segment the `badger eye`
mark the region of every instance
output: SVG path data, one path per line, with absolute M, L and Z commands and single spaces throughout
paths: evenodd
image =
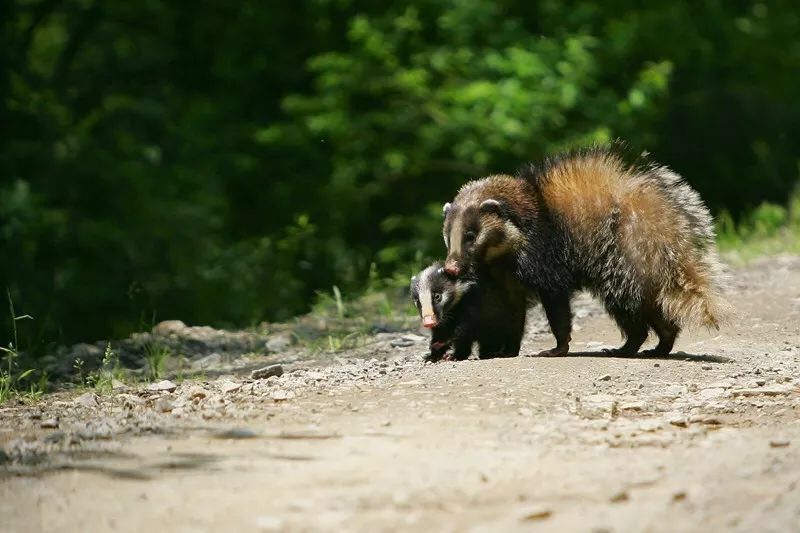
M 432 296 L 433 301 L 437 303 L 439 303 L 441 300 L 441 293 L 433 293 Z
M 476 233 L 473 231 L 469 231 L 465 233 L 464 238 L 467 243 L 471 243 L 475 241 L 476 237 Z

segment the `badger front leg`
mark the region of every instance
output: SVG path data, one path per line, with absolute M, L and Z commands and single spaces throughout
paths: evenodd
M 548 350 L 541 351 L 537 356 L 544 357 L 560 356 L 568 354 L 569 349 L 569 344 L 571 340 L 571 324 L 572 316 L 570 302 L 570 295 L 566 293 L 562 293 L 548 294 L 544 293 L 540 294 L 541 302 L 543 307 L 552 332 L 556 340 L 556 347 Z

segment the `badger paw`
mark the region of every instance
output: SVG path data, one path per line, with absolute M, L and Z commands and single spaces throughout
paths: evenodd
M 547 350 L 542 351 L 537 354 L 538 357 L 555 357 L 567 355 L 569 349 L 568 346 L 562 347 L 557 346 L 557 347 Z

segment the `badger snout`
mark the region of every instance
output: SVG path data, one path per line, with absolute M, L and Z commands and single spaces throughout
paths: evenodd
M 435 315 L 425 315 L 422 319 L 422 325 L 426 328 L 435 328 L 438 323 L 437 319 L 436 319 Z
M 449 261 L 445 263 L 444 270 L 447 275 L 451 277 L 457 277 L 461 274 L 461 270 L 458 264 L 454 261 Z

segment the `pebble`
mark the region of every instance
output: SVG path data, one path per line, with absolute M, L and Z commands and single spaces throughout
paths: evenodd
M 91 392 L 87 392 L 76 398 L 75 403 L 77 405 L 89 408 L 95 408 L 99 406 L 99 397 L 95 393 Z
M 629 500 L 629 495 L 627 491 L 623 490 L 612 495 L 609 501 L 613 503 L 617 503 L 624 502 Z
M 712 370 L 713 367 L 710 365 L 702 365 L 701 368 L 703 370 Z
M 404 337 L 401 338 L 390 340 L 390 346 L 397 348 L 413 346 L 416 343 L 412 340 Z
M 678 491 L 677 491 L 672 494 L 672 501 L 675 502 L 682 501 L 686 499 L 687 497 L 687 492 L 682 490 Z
M 781 439 L 771 439 L 769 445 L 770 443 L 770 447 L 777 448 L 783 447 L 787 447 L 791 444 L 789 440 Z
M 603 375 L 596 379 L 599 381 L 609 381 L 611 380 L 611 376 L 610 374 L 607 374 Z
M 232 428 L 230 429 L 221 431 L 215 434 L 215 438 L 224 439 L 247 439 L 259 437 L 255 431 L 247 428 Z
M 552 511 L 550 508 L 543 505 L 532 505 L 523 510 L 520 517 L 520 520 L 525 521 L 530 521 L 543 520 L 548 518 L 552 515 Z
M 161 397 L 155 402 L 154 407 L 157 411 L 162 413 L 171 412 L 174 408 L 174 403 L 170 399 L 165 397 Z
M 620 409 L 624 410 L 635 411 L 642 411 L 646 409 L 646 403 L 643 401 L 636 401 L 632 402 L 628 402 L 621 405 Z
M 231 393 L 237 391 L 241 388 L 243 384 L 231 381 L 223 381 L 220 385 L 221 392 L 226 393 Z
M 271 365 L 255 370 L 250 373 L 250 377 L 253 379 L 266 379 L 273 376 L 281 376 L 284 372 L 282 365 L 278 364 Z
M 676 414 L 668 417 L 668 422 L 672 425 L 679 427 L 687 427 L 688 423 L 686 417 L 681 414 Z
M 162 392 L 172 392 L 177 389 L 177 385 L 171 381 L 167 380 L 163 380 L 156 383 L 152 383 L 147 386 L 147 391 Z

